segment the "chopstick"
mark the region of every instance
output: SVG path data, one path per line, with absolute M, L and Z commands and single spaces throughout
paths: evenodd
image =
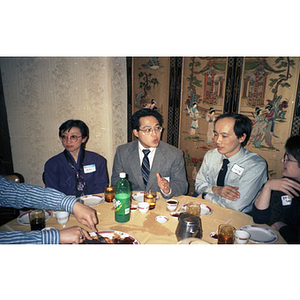
M 231 222 L 232 218 L 229 219 L 222 224 L 227 224 Z M 215 234 L 218 234 L 218 228 L 215 232 Z
M 183 205 L 184 206 L 187 201 L 187 198 L 182 204 L 182 205 L 178 207 L 175 211 L 176 212 L 178 212 L 181 208 L 182 210 Z
M 14 231 L 9 225 L 5 224 L 4 223 L 4 227 L 5 227 L 10 231 Z
M 225 222 L 222 224 L 227 224 L 231 222 L 232 218 L 229 219 Z

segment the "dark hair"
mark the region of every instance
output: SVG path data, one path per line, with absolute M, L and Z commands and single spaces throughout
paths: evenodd
M 155 110 L 153 110 L 148 108 L 144 108 L 137 111 L 133 114 L 131 118 L 131 122 L 132 130 L 137 129 L 135 130 L 139 131 L 140 123 L 140 118 L 145 117 L 152 116 L 156 118 L 160 126 L 162 126 L 163 120 L 163 118 L 161 114 Z
M 292 155 L 298 162 L 298 166 L 300 167 L 300 135 L 295 135 L 297 136 L 292 136 L 287 140 L 285 145 L 285 149 L 287 153 Z
M 243 137 L 244 134 L 246 134 L 246 138 L 245 139 L 241 144 L 242 147 L 246 146 L 247 143 L 250 137 L 250 136 L 252 129 L 252 123 L 250 119 L 246 116 L 241 114 L 233 113 L 227 113 L 220 115 L 216 118 L 215 123 L 219 120 L 225 118 L 234 118 L 235 120 L 234 131 L 238 139 L 242 137 Z
M 63 123 L 59 128 L 59 137 L 61 137 L 64 132 L 67 131 L 69 132 L 72 127 L 74 127 L 79 128 L 81 133 L 82 137 L 83 138 L 87 137 L 86 141 L 80 145 L 84 150 L 89 137 L 89 129 L 88 127 L 83 121 L 79 120 L 75 120 L 71 119 Z

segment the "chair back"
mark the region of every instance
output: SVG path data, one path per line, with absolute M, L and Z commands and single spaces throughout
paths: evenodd
M 17 173 L 13 173 L 5 176 L 3 177 L 8 180 L 15 181 L 17 183 L 23 183 L 25 182 L 24 178 L 21 174 Z

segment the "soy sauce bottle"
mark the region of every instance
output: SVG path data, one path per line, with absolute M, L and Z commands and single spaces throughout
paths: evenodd
M 129 221 L 130 217 L 130 195 L 131 197 L 130 187 L 129 183 L 126 178 L 126 174 L 122 171 L 119 175 L 120 177 L 116 184 L 115 189 L 115 197 L 114 201 L 115 213 L 115 221 L 122 223 L 127 222 Z

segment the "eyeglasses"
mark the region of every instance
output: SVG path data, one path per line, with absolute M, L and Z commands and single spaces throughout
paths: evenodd
M 157 134 L 159 132 L 161 133 L 163 129 L 161 126 L 157 126 L 153 128 L 138 129 L 144 133 L 142 134 L 148 135 L 153 133 L 153 131 Z
M 286 162 L 297 162 L 298 164 L 298 161 L 296 160 L 291 160 L 286 152 L 283 157 L 283 161 Z
M 65 135 L 63 135 L 60 137 L 63 142 L 66 142 L 68 139 L 69 138 L 71 142 L 76 142 L 78 139 L 79 138 L 83 136 L 79 136 L 73 135 L 69 136 L 69 137 Z

